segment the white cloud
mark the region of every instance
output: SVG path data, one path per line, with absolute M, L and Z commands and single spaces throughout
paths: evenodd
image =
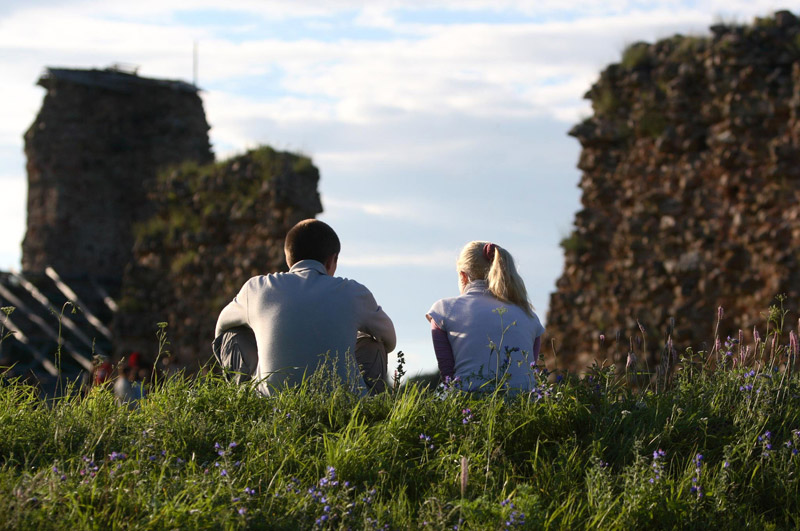
M 324 203 L 327 217 L 334 220 L 345 212 L 351 215 L 355 213 L 366 216 L 395 219 L 407 222 L 424 219 L 426 210 L 430 210 L 430 206 L 423 208 L 420 201 L 409 202 L 405 201 L 383 202 L 365 202 L 349 199 L 342 199 L 330 196 L 325 196 Z
M 0 179 L 0 188 L 3 192 L 0 196 L 0 207 L 3 236 L 0 240 L 0 270 L 20 269 L 20 250 L 22 239 L 24 235 L 26 215 L 26 202 L 27 184 L 25 180 L 15 176 L 2 175 Z
M 441 251 L 433 251 L 435 252 L 417 253 L 402 252 L 394 253 L 369 254 L 367 253 L 361 254 L 355 253 L 351 256 L 344 255 L 340 257 L 340 264 L 344 266 L 354 267 L 391 267 L 400 269 L 412 267 L 413 268 L 429 268 L 452 267 L 454 260 L 452 253 Z

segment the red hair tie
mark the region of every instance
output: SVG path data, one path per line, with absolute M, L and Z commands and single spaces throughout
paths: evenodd
M 492 262 L 496 246 L 492 243 L 486 243 L 483 247 L 483 256 L 488 262 Z

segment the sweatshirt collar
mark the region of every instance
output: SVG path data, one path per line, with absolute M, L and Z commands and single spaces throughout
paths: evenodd
M 321 262 L 311 259 L 306 259 L 295 263 L 289 270 L 290 273 L 296 273 L 304 271 L 315 271 L 321 274 L 327 275 L 327 271 L 325 267 Z
M 484 293 L 488 291 L 488 281 L 484 279 L 485 280 L 473 280 L 467 284 L 464 290 L 464 294 L 473 293 Z

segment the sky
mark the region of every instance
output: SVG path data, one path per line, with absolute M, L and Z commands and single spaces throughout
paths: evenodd
M 116 63 L 137 66 L 140 76 L 194 81 L 193 49 L 198 49 L 197 79 L 209 124 L 212 146 L 218 161 L 264 144 L 310 156 L 321 173 L 319 188 L 325 212 L 318 217 L 334 227 L 343 243 L 337 274 L 365 283 L 394 321 L 409 375 L 436 370 L 425 313 L 436 299 L 458 295 L 455 261 L 462 246 L 470 240 L 490 240 L 511 251 L 537 312 L 545 322 L 549 298 L 564 265 L 559 241 L 570 233 L 580 202 L 578 159 L 581 145 L 566 133 L 592 112 L 583 96 L 607 65 L 619 61 L 624 48 L 637 41 L 652 42 L 675 34 L 706 35 L 714 22 L 747 23 L 787 6 L 763 0 L 435 0 L 413 1 L 389 0 L 143 0 L 2 0 L 0 14 L 0 270 L 19 270 L 24 230 L 27 186 L 22 136 L 35 119 L 45 92 L 35 84 L 46 67 L 104 68 Z

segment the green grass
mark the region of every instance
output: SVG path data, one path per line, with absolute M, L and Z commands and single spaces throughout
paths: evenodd
M 793 331 L 785 342 L 783 300 L 771 308 L 765 333 L 746 346 L 742 338 L 715 342 L 711 352 L 687 352 L 676 364 L 646 371 L 632 364 L 631 374 L 617 375 L 613 368 L 596 365 L 583 376 L 540 370 L 539 383 L 531 393 L 511 395 L 498 391 L 480 395 L 412 383 L 377 397 L 361 397 L 320 371 L 301 385 L 266 399 L 245 386 L 236 386 L 215 375 L 157 381 L 134 407 L 118 404 L 109 388 L 94 388 L 85 398 L 69 392 L 63 398 L 43 400 L 34 386 L 0 377 L 0 527 L 9 529 L 239 529 L 525 529 L 722 528 L 734 525 L 771 529 L 800 528 L 800 380 L 797 375 L 798 341 Z M 167 345 L 165 323 L 159 325 L 159 351 Z
M 572 377 L 540 386 L 532 395 L 505 396 L 499 393 L 481 397 L 457 391 L 435 392 L 412 384 L 393 394 L 362 399 L 338 387 L 331 391 L 317 379 L 268 399 L 212 376 L 189 380 L 174 378 L 160 385 L 133 409 L 117 404 L 109 389 L 95 389 L 85 398 L 63 398 L 44 404 L 32 387 L 6 380 L 0 388 L 0 509 L 4 528 L 79 529 L 134 528 L 267 528 L 440 529 L 457 525 L 462 529 L 584 529 L 722 527 L 732 524 L 792 529 L 800 525 L 799 457 L 792 453 L 800 440 L 800 389 L 797 378 L 769 367 L 712 370 L 698 359 L 685 361 L 670 390 L 659 393 L 625 388 L 610 369 L 599 369 L 582 378 Z M 462 463 L 467 471 L 462 494 Z M 665 456 L 652 458 L 659 448 Z
M 630 45 L 623 51 L 622 58 L 620 63 L 623 68 L 630 69 L 644 68 L 650 64 L 652 58 L 649 44 L 645 42 L 637 42 Z

